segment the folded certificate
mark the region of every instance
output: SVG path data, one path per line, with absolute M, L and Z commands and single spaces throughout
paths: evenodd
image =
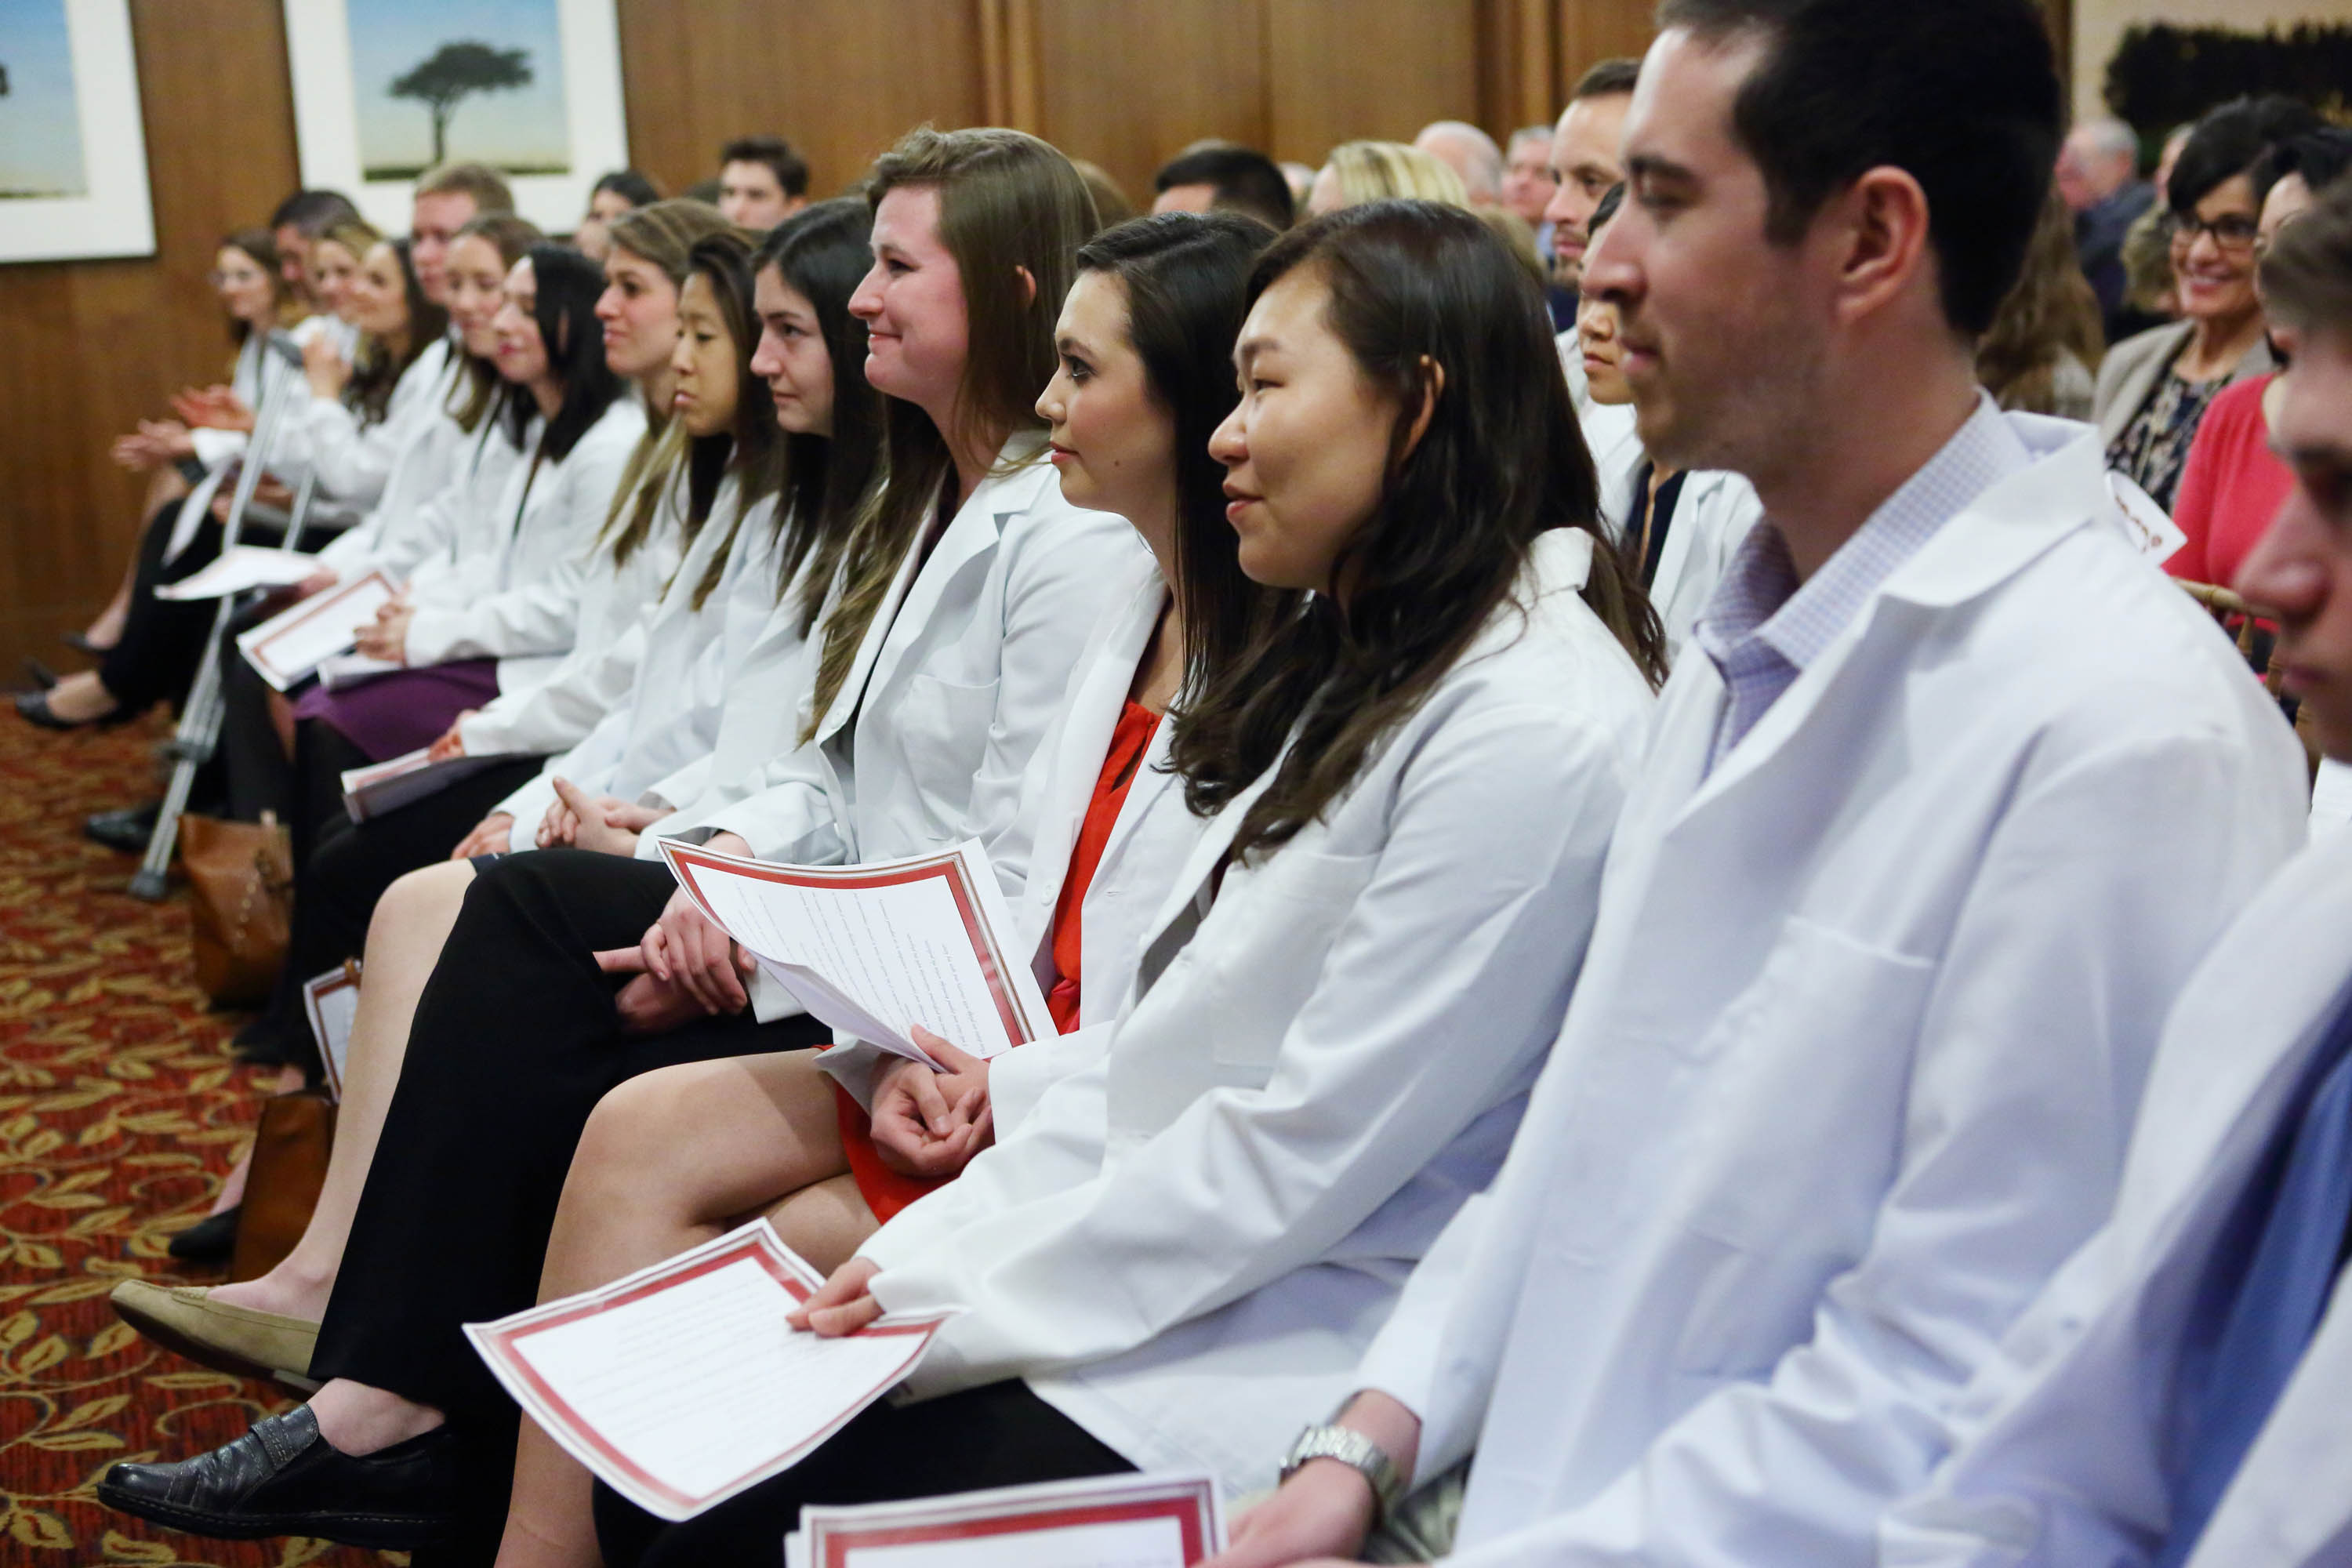
M 255 587 L 279 587 L 299 584 L 321 569 L 317 556 L 284 550 L 240 544 L 233 546 L 196 573 L 178 582 L 159 586 L 155 591 L 156 598 L 175 601 L 196 601 L 220 598 Z
M 237 645 L 247 659 L 274 689 L 284 692 L 315 670 L 321 662 L 355 646 L 357 629 L 373 621 L 380 607 L 394 596 L 394 584 L 379 572 L 372 573 L 303 600 L 279 615 L 237 636 Z
M 1215 1482 L 1207 1474 L 1124 1474 L 977 1492 L 902 1503 L 803 1509 L 800 1531 L 786 1541 L 785 1568 L 1186 1568 L 1223 1549 L 1225 1542 Z
M 439 792 L 465 779 L 514 759 L 508 754 L 462 755 L 434 762 L 428 758 L 428 746 L 381 763 L 342 772 L 340 776 L 347 813 L 354 823 L 369 820 Z
M 2123 474 L 2110 471 L 2107 478 L 2111 496 L 2116 504 L 2123 534 L 2137 552 L 2160 564 L 2187 542 L 2187 535 L 2171 518 L 2139 485 Z
M 664 839 L 660 847 L 679 882 L 701 910 L 824 1023 L 895 1054 L 939 1067 L 911 1037 L 918 1024 L 981 1058 L 1055 1032 L 1029 965 L 1008 952 L 1003 937 L 1012 929 L 995 877 L 976 840 L 936 854 L 845 867 L 793 867 L 733 857 Z
M 790 1468 L 906 1376 L 950 1312 L 880 1320 L 854 1334 L 830 1339 L 788 1327 L 785 1317 L 823 1283 L 819 1274 L 784 1247 L 765 1218 L 598 1289 L 465 1330 L 479 1353 L 524 1410 L 574 1458 L 630 1500 L 666 1520 L 685 1520 Z
M 361 966 L 355 960 L 346 960 L 343 964 L 308 980 L 304 985 L 305 1010 L 320 1050 L 330 1098 L 340 1102 L 352 1030 L 358 1008 Z

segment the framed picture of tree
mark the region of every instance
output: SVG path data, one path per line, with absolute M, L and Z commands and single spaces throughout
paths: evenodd
M 152 255 L 156 247 L 128 0 L 0 0 L 0 263 Z
M 350 194 L 369 219 L 390 233 L 406 231 L 412 183 L 425 168 L 455 159 L 487 163 L 507 174 L 522 215 L 551 232 L 568 232 L 580 217 L 595 178 L 628 163 L 614 0 L 283 0 L 302 182 Z

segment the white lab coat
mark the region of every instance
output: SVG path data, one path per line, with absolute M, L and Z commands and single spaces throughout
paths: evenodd
M 406 662 L 413 668 L 466 658 L 497 658 L 501 692 L 518 690 L 548 680 L 576 641 L 614 639 L 657 594 L 677 560 L 676 524 L 649 540 L 618 571 L 596 540 L 608 520 L 624 468 L 646 428 L 640 400 L 625 392 L 559 460 L 527 456 L 514 466 L 488 520 L 503 525 L 502 547 L 483 552 L 475 570 L 444 578 L 433 591 L 418 593 L 405 643 Z
M 2167 1541 L 2166 1426 L 2195 1293 L 2211 1279 L 2213 1249 L 2289 1115 L 2317 1050 L 2352 991 L 2352 838 L 2335 837 L 2311 846 L 2252 902 L 2188 981 L 2170 1018 L 2138 1117 L 2112 1220 L 2065 1268 L 2017 1325 L 1963 1403 L 1958 1424 L 1968 1436 L 1925 1490 L 1893 1510 L 1880 1529 L 1883 1563 L 2118 1568 L 2147 1564 Z M 2352 1306 L 2339 1289 L 2334 1308 L 2190 1559 L 2202 1568 L 2284 1568 L 2352 1561 Z
M 1577 994 L 1508 1163 L 1419 1269 L 1359 1378 L 1421 1415 L 1421 1474 L 1433 1476 L 1476 1449 L 1457 1545 L 1465 1564 L 1868 1562 L 1875 1518 L 1942 1458 L 1948 1405 L 2016 1314 L 2106 1214 L 2146 1068 L 2172 994 L 2231 913 L 2301 839 L 2301 761 L 2291 732 L 2217 627 L 2115 533 L 2098 443 L 2073 425 L 2007 416 L 2036 459 L 1948 519 L 1703 781 L 1726 690 L 1711 660 L 1688 658 L 1669 681 L 1651 755 L 1612 846 L 1598 924 Z
M 356 411 L 341 398 L 312 395 L 289 413 L 288 428 L 299 430 L 303 458 L 316 475 L 320 493 L 351 509 L 372 514 L 385 498 L 389 479 L 404 453 L 441 415 L 439 403 L 448 372 L 448 346 L 446 338 L 427 343 L 395 382 L 382 419 L 363 426 Z
M 1762 515 L 1761 502 L 1745 478 L 1724 471 L 1696 471 L 1685 476 L 1648 595 L 1661 620 L 1671 659 L 1676 660 L 1737 547 Z M 1635 486 L 1646 457 L 1637 431 L 1633 405 L 1587 405 L 1580 421 L 1598 471 L 1601 511 L 1612 539 L 1622 543 L 1637 502 Z
M 329 541 L 317 553 L 321 566 L 345 581 L 380 565 L 395 581 L 403 580 L 432 552 L 433 539 L 420 527 L 430 503 L 454 482 L 472 470 L 479 431 L 469 434 L 459 426 L 448 405 L 465 363 L 462 352 L 446 339 L 437 347 L 439 366 L 391 465 L 377 502 L 358 523 Z
M 1140 663 L 1168 600 L 1166 586 L 1151 556 L 1133 557 L 1079 659 L 1061 710 L 1029 761 L 1013 820 L 984 844 L 1008 900 L 1013 951 L 1027 950 L 1040 991 L 1050 990 L 1060 975 L 1053 953 L 1054 919 L 1083 825 Z M 1010 1136 L 1049 1085 L 1093 1061 L 1108 1037 L 1094 1026 L 1113 1022 L 1132 987 L 1145 937 L 1207 824 L 1185 806 L 1181 781 L 1166 769 L 1171 727 L 1161 722 L 1136 769 L 1078 911 L 1082 928 L 1078 1030 L 1030 1043 L 992 1060 L 989 1090 L 998 1138 Z M 873 1073 L 887 1058 L 864 1042 L 845 1039 L 818 1062 L 862 1103 L 870 1105 Z
M 1051 1085 L 1013 1134 L 887 1224 L 859 1250 L 880 1266 L 874 1295 L 891 1310 L 962 1303 L 908 1383 L 923 1397 L 1013 1375 L 1139 1468 L 1206 1466 L 1234 1493 L 1269 1485 L 1287 1440 L 1351 1387 L 1356 1362 L 1413 1261 L 1499 1163 L 1570 990 L 1591 923 L 1609 832 L 1637 761 L 1653 698 L 1630 658 L 1577 595 L 1591 563 L 1591 534 L 1547 534 L 1515 605 L 1505 607 L 1321 816 L 1266 857 L 1215 873 L 1259 783 L 1213 819 L 1152 922 L 1135 996 L 1093 1066 Z
M 1036 439 L 1024 435 L 1007 446 L 1005 457 L 1034 459 L 982 480 L 919 564 L 911 549 L 860 647 L 853 669 L 806 745 L 793 744 L 768 762 L 730 805 L 660 825 L 663 836 L 703 839 L 720 830 L 739 834 L 761 858 L 813 865 L 885 859 L 940 849 L 970 837 L 988 837 L 1012 819 L 1024 771 L 1061 702 L 1088 632 L 1141 545 L 1124 519 L 1070 506 L 1049 466 L 1034 461 Z M 753 984 L 760 1018 L 781 1016 L 792 1003 L 763 972 Z M 806 700 L 806 681 L 779 691 L 779 701 Z M 649 834 L 639 853 L 656 852 Z
M 658 602 L 646 607 L 623 637 L 589 658 L 577 649 L 562 675 L 530 694 L 517 721 L 506 720 L 498 704 L 459 723 L 468 752 L 557 750 L 518 743 L 518 728 L 531 728 L 535 713 L 550 720 L 533 733 L 551 734 L 569 716 L 590 720 L 582 735 L 494 809 L 514 816 L 513 849 L 534 848 L 536 829 L 557 800 L 553 780 L 562 778 L 587 791 L 632 799 L 652 781 L 707 752 L 717 736 L 725 692 L 724 634 L 732 595 L 742 592 L 748 575 L 759 597 L 774 600 L 774 496 L 762 497 L 738 527 L 739 479 L 730 474 Z M 721 548 L 729 551 L 719 581 L 698 609 L 695 592 Z M 663 504 L 673 509 L 683 505 L 685 475 L 681 471 Z

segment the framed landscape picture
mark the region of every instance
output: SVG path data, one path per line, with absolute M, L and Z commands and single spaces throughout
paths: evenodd
M 568 232 L 580 217 L 595 178 L 628 163 L 614 0 L 284 0 L 302 183 L 348 193 L 371 221 L 389 233 L 405 232 L 415 176 L 437 163 L 461 160 L 487 163 L 508 175 L 521 215 L 553 233 Z
M 127 0 L 0 0 L 0 263 L 152 255 L 154 237 L 140 103 Z

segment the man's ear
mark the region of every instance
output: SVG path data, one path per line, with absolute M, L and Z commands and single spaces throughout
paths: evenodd
M 1891 165 L 1866 170 L 1836 202 L 1843 217 L 1833 242 L 1842 247 L 1836 288 L 1839 318 L 1850 323 L 1878 312 L 1927 273 L 1932 288 L 1936 259 L 1930 238 L 1930 212 L 1925 192 L 1911 173 Z
M 1015 271 L 1023 295 L 1022 303 L 1024 309 L 1034 303 L 1038 291 L 1036 280 L 1029 269 L 1024 267 L 1016 265 Z

